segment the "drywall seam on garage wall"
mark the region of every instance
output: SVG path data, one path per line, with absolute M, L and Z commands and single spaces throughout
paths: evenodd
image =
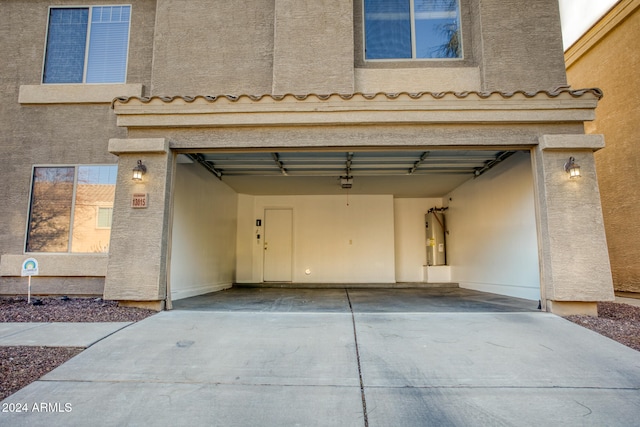
M 172 298 L 174 300 L 231 287 L 235 277 L 236 231 L 237 212 L 238 206 L 236 192 L 197 164 L 178 164 L 175 177 L 170 286 Z
M 423 265 L 426 265 L 426 246 L 425 215 L 431 207 L 442 207 L 442 198 L 402 198 L 394 200 L 395 226 L 395 256 L 396 282 L 423 282 Z
M 292 281 L 296 283 L 395 283 L 393 197 L 389 195 L 350 195 L 347 200 L 346 192 L 344 196 L 240 196 L 239 224 L 251 229 L 251 256 L 247 252 L 247 236 L 239 231 L 237 236 L 244 241 L 238 243 L 238 282 L 262 282 L 263 242 L 257 242 L 255 220 L 263 217 L 266 208 L 291 208 L 293 212 L 293 268 Z M 252 203 L 254 207 L 249 220 L 246 210 Z
M 519 152 L 477 179 L 470 180 L 453 191 L 445 200 L 448 204 L 447 219 L 449 232 L 447 236 L 448 262 L 451 266 L 452 280 L 459 283 L 461 287 L 535 300 L 540 299 L 540 284 L 533 183 L 530 154 L 526 152 Z

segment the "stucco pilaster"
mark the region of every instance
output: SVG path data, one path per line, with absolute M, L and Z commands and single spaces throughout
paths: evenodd
M 602 137 L 595 135 L 545 135 L 540 138 L 539 144 L 532 152 L 537 207 L 542 297 L 549 311 L 554 311 L 554 302 L 582 302 L 590 306 L 593 302 L 613 300 L 613 289 L 593 152 L 604 144 Z M 570 179 L 563 166 L 572 156 L 581 167 L 581 178 Z
M 300 93 L 354 93 L 354 85 L 353 2 L 343 0 L 320 0 L 310 1 L 288 0 L 275 0 L 275 15 L 273 69 L 273 94 Z
M 159 138 L 130 140 L 111 140 L 109 146 L 111 151 L 119 155 L 117 184 L 114 205 L 110 252 L 105 283 L 104 298 L 125 301 L 162 301 L 166 299 L 167 276 L 166 272 L 168 248 L 170 208 L 170 194 L 174 165 L 173 154 L 167 149 L 161 149 L 169 146 Z M 147 195 L 147 208 L 133 208 L 131 201 L 134 193 L 142 193 Z M 140 159 L 147 169 L 141 181 L 132 181 L 132 171 Z M 127 151 L 117 148 L 127 146 Z
M 479 58 L 483 90 L 536 90 L 540 88 L 551 88 L 566 84 L 566 77 L 563 54 L 558 0 L 539 0 L 533 1 L 511 0 L 484 0 L 475 2 L 473 8 L 475 29 L 480 32 L 481 51 L 475 53 Z

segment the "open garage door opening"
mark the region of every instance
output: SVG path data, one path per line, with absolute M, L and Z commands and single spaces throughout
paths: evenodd
M 288 284 L 309 287 L 351 286 L 386 287 L 421 286 L 437 283 L 457 284 L 461 287 L 533 300 L 541 299 L 533 180 L 529 151 L 441 149 L 429 150 L 342 150 L 288 151 L 184 152 L 178 154 L 174 186 L 170 278 L 170 293 L 174 300 L 224 289 L 235 285 L 261 285 Z

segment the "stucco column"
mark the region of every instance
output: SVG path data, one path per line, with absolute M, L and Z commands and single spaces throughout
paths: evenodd
M 116 192 L 115 196 L 110 248 L 104 291 L 104 299 L 119 300 L 122 305 L 130 305 L 160 310 L 164 308 L 167 291 L 167 274 L 170 219 L 170 194 L 173 172 L 175 167 L 173 157 L 168 146 L 168 141 L 163 138 L 151 138 L 149 139 L 110 139 L 109 144 L 109 151 L 119 156 Z M 132 181 L 132 170 L 141 159 L 147 170 L 141 181 Z M 146 207 L 132 207 L 133 194 L 142 194 L 146 196 Z
M 546 310 L 562 315 L 575 313 L 597 315 L 597 302 L 613 300 L 614 295 L 593 152 L 605 146 L 602 135 L 544 135 L 539 140 L 539 144 L 532 152 L 538 223 L 538 233 L 542 300 Z M 570 179 L 563 166 L 571 156 L 580 167 L 581 178 Z

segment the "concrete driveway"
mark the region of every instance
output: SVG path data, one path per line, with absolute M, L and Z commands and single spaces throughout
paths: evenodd
M 28 412 L 0 412 L 0 425 L 49 426 L 53 425 L 256 426 L 533 426 L 548 425 L 577 426 L 636 426 L 640 417 L 640 353 L 555 316 L 535 310 L 538 303 L 458 289 L 346 290 L 236 289 L 176 302 L 174 311 L 162 312 L 110 335 L 41 379 L 5 400 L 2 409 L 26 403 Z M 49 411 L 33 412 L 33 405 L 48 404 Z

